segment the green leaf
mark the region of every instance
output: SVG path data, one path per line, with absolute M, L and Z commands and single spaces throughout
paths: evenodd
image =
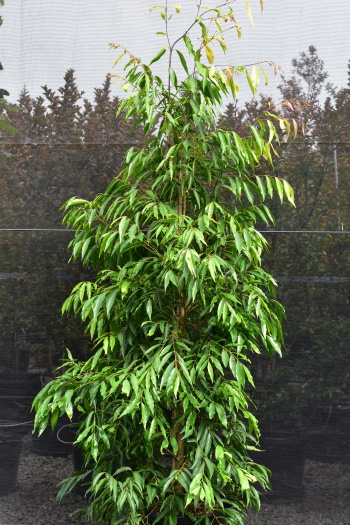
M 256 176 L 255 180 L 256 180 L 261 196 L 262 201 L 264 201 L 266 197 L 266 189 L 261 177 L 257 176 Z
M 180 59 L 182 65 L 186 73 L 189 74 L 187 63 L 184 56 L 180 51 L 176 49 L 176 51 Z
M 246 78 L 248 82 L 248 84 L 253 95 L 255 95 L 256 90 L 252 80 L 250 76 L 248 71 L 246 71 Z
M 213 368 L 210 362 L 208 362 L 207 367 L 208 373 L 211 380 L 213 383 L 214 379 Z
M 264 68 L 260 65 L 259 66 L 259 67 L 261 71 L 263 74 L 265 81 L 264 85 L 267 86 L 269 84 L 268 77 Z
M 127 471 L 131 471 L 133 470 L 129 467 L 120 467 L 120 468 L 116 470 L 115 474 L 114 474 L 115 476 L 123 472 Z
M 129 403 L 125 409 L 121 414 L 120 417 L 122 417 L 128 414 L 134 410 L 139 403 L 139 399 L 136 395 L 133 400 Z
M 119 224 L 119 231 L 120 241 L 124 240 L 123 239 L 123 236 L 126 230 L 130 221 L 129 217 L 123 216 Z
M 248 199 L 251 204 L 254 204 L 254 197 L 252 192 L 248 184 L 244 181 L 243 180 L 243 184 L 245 195 L 246 195 Z
M 70 389 L 66 391 L 64 397 L 65 407 L 65 411 L 69 419 L 71 420 L 73 416 L 73 405 L 71 399 L 74 393 L 75 392 L 71 389 Z
M 98 315 L 102 305 L 105 300 L 106 295 L 105 293 L 101 293 L 97 298 L 97 299 L 94 304 L 93 309 L 93 317 L 96 318 L 97 318 Z
M 191 482 L 189 489 L 189 493 L 194 496 L 200 491 L 201 486 L 201 482 L 203 474 L 201 473 L 199 473 L 195 475 Z
M 131 387 L 130 388 L 130 383 L 127 378 L 123 381 L 122 388 L 122 393 L 126 394 L 128 396 L 130 395 Z
M 234 232 L 235 244 L 236 242 L 236 247 L 239 253 L 241 252 L 243 245 L 243 240 L 242 235 L 238 232 Z
M 219 418 L 223 426 L 226 427 L 227 425 L 227 420 L 226 416 L 225 411 L 222 405 L 216 403 L 215 407 Z
M 151 65 L 159 60 L 164 54 L 167 51 L 168 47 L 166 44 L 160 51 L 159 51 L 151 61 L 149 65 Z
M 212 258 L 209 258 L 208 261 L 208 266 L 211 276 L 214 281 L 216 280 L 216 270 L 214 262 Z
M 280 345 L 276 339 L 270 336 L 267 336 L 267 339 L 275 352 L 279 355 L 282 356 L 281 348 Z
M 129 281 L 125 281 L 125 280 L 121 282 L 121 289 L 122 297 L 124 297 L 125 293 L 126 295 L 131 284 L 131 282 Z
M 146 403 L 150 409 L 153 415 L 154 413 L 154 401 L 152 396 L 149 391 L 145 390 L 144 392 Z
M 246 228 L 244 228 L 243 233 L 244 238 L 245 242 L 246 245 L 248 249 L 250 249 L 251 243 L 251 236 L 249 230 Z
M 189 249 L 187 249 L 185 253 L 185 259 L 188 267 L 190 271 L 194 276 L 196 272 L 195 272 L 193 256 L 191 250 Z
M 280 197 L 281 203 L 283 202 L 284 190 L 284 186 L 282 181 L 277 177 L 276 177 L 272 180 L 274 180 L 279 197 Z
M 273 192 L 272 179 L 273 181 L 272 177 L 268 176 L 267 176 L 265 180 L 266 180 L 266 184 L 268 191 L 269 194 L 272 199 L 273 196 Z
M 173 435 L 171 435 L 170 440 L 173 450 L 174 454 L 177 454 L 178 450 L 178 443 L 176 439 Z
M 115 303 L 116 296 L 117 294 L 117 290 L 113 290 L 112 292 L 107 295 L 106 304 L 105 302 L 106 312 L 106 313 L 109 318 L 111 310 Z
M 151 321 L 152 315 L 152 309 L 153 307 L 151 299 L 149 299 L 146 304 L 146 311 L 149 318 Z
M 284 191 L 287 198 L 290 203 L 294 205 L 294 193 L 293 189 L 289 183 L 285 180 L 283 180 Z
M 177 89 L 178 85 L 177 77 L 175 71 L 174 72 L 173 68 L 168 68 L 168 70 L 172 85 Z
M 236 467 L 236 471 L 238 475 L 241 488 L 241 490 L 248 490 L 250 487 L 249 481 L 244 473 L 240 468 Z
M 183 38 L 185 44 L 188 52 L 190 56 L 194 57 L 195 56 L 195 52 L 193 47 L 192 42 L 190 39 L 186 34 Z
M 57 407 L 52 414 L 51 419 L 51 428 L 53 432 L 57 423 L 60 412 L 59 408 Z
M 179 355 L 178 354 L 177 358 L 181 368 L 184 376 L 191 385 L 192 383 L 192 381 L 188 370 L 186 366 L 186 364 L 182 357 Z
M 215 450 L 215 455 L 216 459 L 222 459 L 224 456 L 224 450 L 221 445 L 216 445 Z

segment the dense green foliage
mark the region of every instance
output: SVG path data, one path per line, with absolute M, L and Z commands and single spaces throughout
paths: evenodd
M 73 257 L 98 271 L 96 280 L 78 283 L 65 303 L 62 311 L 74 311 L 85 323 L 96 348 L 91 359 L 81 363 L 70 355 L 61 375 L 36 397 L 36 428 L 42 431 L 51 420 L 53 426 L 62 412 L 80 420 L 76 439 L 84 451 L 86 471 L 64 481 L 60 497 L 90 473 L 88 516 L 100 523 L 139 523 L 155 512 L 168 524 L 175 524 L 178 513 L 191 516 L 194 522 L 224 520 L 232 525 L 242 523 L 248 506 L 259 509 L 258 481 L 263 488 L 268 488 L 268 471 L 250 459 L 250 451 L 256 446 L 259 435 L 258 423 L 248 408 L 247 384 L 254 385 L 248 364 L 261 351 L 280 354 L 282 308 L 274 298 L 274 280 L 261 266 L 261 255 L 267 243 L 254 226 L 257 220 L 267 223 L 274 220 L 264 201 L 274 194 L 293 202 L 291 185 L 272 174 L 254 174 L 261 158 L 272 164 L 273 141 L 279 137 L 273 122 L 277 122 L 288 132 L 290 122 L 267 111 L 241 135 L 217 126 L 217 111 L 230 91 L 235 97 L 237 86 L 232 76 L 238 71 L 245 74 L 254 92 L 259 74 L 255 65 L 251 75 L 245 67 L 215 68 L 212 42 L 216 39 L 223 51 L 227 50 L 220 24 L 233 19 L 230 1 L 221 8 L 199 10 L 195 23 L 174 44 L 164 47 L 147 66 L 125 49 L 122 55 L 128 58 L 124 88 L 131 93 L 118 109 L 145 129 L 146 142 L 142 149 L 129 149 L 121 171 L 104 192 L 89 200 L 73 198 L 66 203 L 65 224 L 77 230 L 72 244 Z M 152 73 L 151 65 L 167 52 L 169 57 L 169 77 L 166 82 Z M 203 28 L 199 47 L 196 51 L 187 32 L 197 23 Z M 186 76 L 180 81 L 170 63 L 176 50 Z M 188 53 L 187 59 L 175 46 L 183 40 Z M 162 16 L 168 24 L 171 8 L 165 7 Z M 209 33 L 210 20 L 215 22 L 215 34 Z

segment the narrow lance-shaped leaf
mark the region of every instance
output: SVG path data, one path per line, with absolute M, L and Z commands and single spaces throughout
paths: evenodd
M 164 55 L 168 48 L 168 46 L 166 46 L 160 50 L 151 61 L 150 64 L 151 65 L 159 60 Z

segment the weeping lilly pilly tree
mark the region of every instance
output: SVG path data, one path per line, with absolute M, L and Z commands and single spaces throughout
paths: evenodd
M 248 364 L 259 352 L 280 353 L 282 308 L 274 298 L 275 281 L 261 266 L 261 253 L 268 244 L 254 226 L 257 221 L 274 221 L 264 201 L 275 193 L 293 203 L 293 191 L 287 182 L 272 175 L 255 175 L 260 159 L 272 163 L 273 141 L 279 139 L 275 124 L 288 134 L 291 122 L 272 113 L 270 108 L 246 129 L 246 137 L 218 127 L 216 121 L 224 97 L 237 95 L 236 73 L 243 74 L 254 92 L 263 68 L 257 64 L 250 72 L 244 67 L 215 65 L 214 42 L 226 52 L 225 31 L 230 27 L 240 32 L 229 0 L 220 6 L 202 9 L 200 1 L 194 22 L 172 45 L 167 28 L 172 11 L 180 11 L 179 5 L 160 7 L 168 43 L 147 65 L 121 46 L 114 45 L 127 60 L 123 87 L 129 94 L 118 110 L 145 130 L 145 145 L 128 150 L 122 170 L 104 192 L 89 202 L 75 197 L 66 202 L 65 225 L 77 229 L 71 245 L 73 257 L 96 269 L 96 280 L 78 283 L 64 304 L 63 312 L 73 311 L 82 318 L 95 345 L 93 357 L 81 363 L 70 354 L 60 376 L 36 396 L 36 428 L 41 432 L 51 420 L 53 427 L 61 413 L 78 414 L 77 444 L 83 449 L 86 469 L 63 481 L 59 498 L 85 479 L 88 492 L 87 516 L 101 524 L 136 524 L 156 520 L 173 525 L 183 514 L 192 522 L 242 524 L 248 507 L 259 508 L 257 485 L 268 488 L 268 471 L 249 457 L 259 438 L 258 421 L 248 409 L 247 384 L 254 385 Z M 152 73 L 153 62 L 168 59 L 168 77 L 165 81 Z M 172 66 L 176 52 L 184 72 L 180 81 Z M 189 32 L 198 25 L 202 32 L 197 49 Z M 297 101 L 286 101 L 287 105 L 299 106 Z M 183 53 L 176 47 L 183 42 Z

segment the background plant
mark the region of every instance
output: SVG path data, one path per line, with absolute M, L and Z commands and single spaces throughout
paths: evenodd
M 113 175 L 117 172 L 130 143 L 137 144 L 142 137 L 139 129 L 131 130 L 131 123 L 124 123 L 122 115 L 116 120 L 115 114 L 119 106 L 119 98 L 111 96 L 111 79 L 107 77 L 102 86 L 96 89 L 94 102 L 86 101 L 76 83 L 73 70 L 67 70 L 63 84 L 56 92 L 45 85 L 43 95 L 33 99 L 24 88 L 13 107 L 16 111 L 8 113 L 9 123 L 18 130 L 15 136 L 7 128 L 1 129 L 0 140 L 8 155 L 2 158 L 0 178 L 1 196 L 0 214 L 3 231 L 0 238 L 0 264 L 1 270 L 0 291 L 3 307 L 0 313 L 0 342 L 1 370 L 27 369 L 29 356 L 35 356 L 35 367 L 52 372 L 66 355 L 66 346 L 82 357 L 88 353 L 89 342 L 77 318 L 62 319 L 60 313 L 62 303 L 74 285 L 82 278 L 82 273 L 89 276 L 89 269 L 82 269 L 81 265 L 68 265 L 67 244 L 73 235 L 63 229 L 61 224 L 63 213 L 59 208 L 69 196 L 76 193 L 88 198 L 104 188 Z M 21 229 L 30 231 L 11 231 Z
M 9 92 L 5 88 L 1 87 L 0 90 L 0 131 L 4 131 L 13 135 L 16 133 L 16 129 L 9 123 L 9 117 L 6 113 L 11 111 L 11 107 L 7 103 L 4 96 L 9 96 Z M 8 155 L 8 153 L 0 149 L 0 155 Z M 3 19 L 0 14 L 0 28 L 3 23 Z M 0 0 L 0 7 L 4 5 L 4 0 Z M 3 65 L 0 61 L 0 71 L 4 70 L 3 69 Z

